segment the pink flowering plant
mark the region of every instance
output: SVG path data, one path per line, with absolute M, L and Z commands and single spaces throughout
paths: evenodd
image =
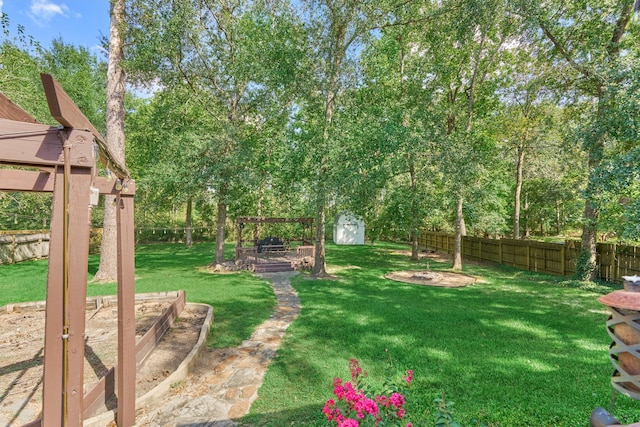
M 333 393 L 335 397 L 328 400 L 322 410 L 330 424 L 340 427 L 383 426 L 391 426 L 412 427 L 412 422 L 406 422 L 405 398 L 413 380 L 413 370 L 407 370 L 400 383 L 396 384 L 388 380 L 383 384 L 384 392 L 374 392 L 366 383 L 367 373 L 362 370 L 358 361 L 352 358 L 349 362 L 349 367 L 351 375 L 351 381 L 344 381 L 340 378 L 335 378 L 333 384 Z

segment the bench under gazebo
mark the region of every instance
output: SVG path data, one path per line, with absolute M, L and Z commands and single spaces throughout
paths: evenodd
M 237 239 L 236 250 L 236 263 L 256 272 L 276 272 L 308 269 L 312 267 L 315 253 L 315 248 L 311 237 L 314 219 L 310 217 L 285 218 L 281 217 L 237 217 L 236 222 Z M 267 226 L 277 224 L 298 224 L 298 235 L 292 236 L 290 231 L 280 234 Z M 243 239 L 243 232 L 250 227 L 253 227 L 252 239 Z M 270 234 L 264 237 L 260 234 L 266 230 Z

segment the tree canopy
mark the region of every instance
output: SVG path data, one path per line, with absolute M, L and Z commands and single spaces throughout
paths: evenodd
M 634 1 L 551 1 L 547 2 L 456 0 L 396 2 L 392 1 L 308 0 L 293 3 L 286 0 L 136 0 L 127 2 L 125 64 L 129 83 L 151 88 L 151 97 L 131 103 L 126 115 L 127 162 L 139 183 L 138 221 L 149 223 L 168 221 L 167 211 L 195 212 L 198 221 L 216 224 L 218 245 L 213 263 L 224 261 L 223 245 L 230 217 L 241 215 L 316 217 L 316 275 L 324 275 L 324 239 L 335 215 L 346 210 L 365 218 L 370 239 L 397 239 L 413 243 L 413 257 L 417 257 L 417 237 L 424 228 L 488 236 L 581 235 L 583 256 L 580 271 L 585 278 L 593 274 L 594 246 L 599 234 L 630 242 L 640 239 L 638 195 L 640 77 L 639 20 L 634 18 Z M 31 46 L 27 35 L 18 35 L 0 45 L 2 91 L 41 118 L 30 86 L 36 70 L 46 67 L 57 75 L 99 127 L 103 121 L 104 63 L 59 39 L 48 49 Z M 87 85 L 97 89 L 91 93 L 73 92 Z

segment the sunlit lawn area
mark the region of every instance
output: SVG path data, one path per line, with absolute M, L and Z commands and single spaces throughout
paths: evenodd
M 385 273 L 394 270 L 426 268 L 426 262 L 412 263 L 407 257 L 391 252 L 388 245 L 362 247 L 328 246 L 328 266 L 334 269 L 337 280 L 308 280 L 304 275 L 293 280 L 303 306 L 301 315 L 289 329 L 287 337 L 267 375 L 257 400 L 245 422 L 254 425 L 322 425 L 322 405 L 332 394 L 332 380 L 335 375 L 349 380 L 348 360 L 353 357 L 359 360 L 372 379 L 383 380 L 386 355 L 394 357 L 399 373 L 410 368 L 415 371 L 415 383 L 410 397 L 412 412 L 433 425 L 434 399 L 446 391 L 447 399 L 455 402 L 455 419 L 467 426 L 474 418 L 490 426 L 587 426 L 590 413 L 598 405 L 609 409 L 613 393 L 610 381 L 612 366 L 608 359 L 609 338 L 605 330 L 606 310 L 595 298 L 614 289 L 601 286 L 583 286 L 565 279 L 508 269 L 465 266 L 464 271 L 482 279 L 482 283 L 467 288 L 451 289 L 402 284 L 381 278 Z M 616 415 L 629 421 L 640 421 L 640 404 L 624 396 L 619 396 L 613 409 Z M 428 261 L 431 270 L 446 269 L 449 265 Z
M 211 274 L 203 269 L 213 258 L 214 248 L 212 244 L 197 244 L 188 249 L 178 244 L 154 244 L 136 246 L 136 293 L 185 290 L 188 301 L 209 304 L 214 307 L 214 324 L 209 339 L 209 345 L 217 347 L 235 346 L 248 337 L 256 326 L 270 316 L 275 302 L 275 297 L 266 281 L 246 272 L 238 274 Z M 46 277 L 47 261 L 36 261 L 10 265 L 0 265 L 0 306 L 10 303 L 44 300 L 46 292 Z M 87 292 L 89 296 L 102 295 L 115 295 L 117 291 L 117 284 L 99 284 L 89 283 Z M 98 270 L 99 256 L 91 255 L 89 265 L 90 277 Z M 234 248 L 229 245 L 229 254 Z
M 625 422 L 640 422 L 640 403 L 619 395 L 613 408 L 609 406 L 614 395 L 609 381 L 612 369 L 607 352 L 610 341 L 605 329 L 606 310 L 595 298 L 614 289 L 598 285 L 585 286 L 560 278 L 509 269 L 466 265 L 464 271 L 481 279 L 477 285 L 455 289 L 418 286 L 389 281 L 381 277 L 390 270 L 427 269 L 427 261 L 413 262 L 395 250 L 406 247 L 380 243 L 375 246 L 327 246 L 327 263 L 336 280 L 309 280 L 306 273 L 292 280 L 302 302 L 302 313 L 290 328 L 245 422 L 247 426 L 324 425 L 321 409 L 332 393 L 333 377 L 349 378 L 348 359 L 357 357 L 373 381 L 383 381 L 386 357 L 392 357 L 399 372 L 412 368 L 416 374 L 407 409 L 433 425 L 434 399 L 446 391 L 446 398 L 455 402 L 454 417 L 467 426 L 475 418 L 490 426 L 588 426 L 589 413 L 597 406 L 604 406 Z M 269 316 L 276 300 L 266 282 L 248 273 L 213 275 L 199 268 L 211 261 L 214 246 L 205 243 L 186 250 L 182 245 L 138 245 L 136 257 L 136 292 L 152 292 L 185 289 L 189 301 L 210 303 L 215 309 L 214 327 L 209 343 L 216 347 L 235 346 L 248 337 L 254 327 Z M 46 261 L 0 266 L 0 306 L 12 302 L 40 300 L 45 298 Z M 116 285 L 89 284 L 88 294 L 116 294 Z M 448 265 L 429 260 L 431 270 L 448 269 Z M 99 258 L 91 256 L 89 271 L 95 272 Z

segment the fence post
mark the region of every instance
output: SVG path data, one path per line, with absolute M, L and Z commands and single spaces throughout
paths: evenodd
M 503 262 L 503 255 L 502 242 L 502 238 L 500 238 L 499 241 L 498 247 L 499 263 L 502 264 Z
M 16 263 L 16 254 L 17 246 L 16 235 L 12 233 L 11 237 L 10 250 L 10 263 Z
M 620 258 L 618 255 L 618 245 L 614 246 L 613 255 L 613 265 L 610 267 L 614 270 L 612 272 L 614 280 L 620 280 Z
M 617 256 L 617 245 L 613 244 L 611 255 L 611 273 L 612 279 L 611 277 L 610 281 L 618 281 L 620 278 L 619 271 L 619 267 L 618 262 L 619 264 L 619 259 Z
M 560 257 L 561 271 L 561 275 L 564 276 L 566 275 L 565 272 L 566 247 L 566 243 L 563 243 L 560 250 Z
M 531 271 L 531 261 L 530 263 L 531 255 L 530 253 L 531 249 L 531 243 L 532 242 L 528 241 L 526 243 L 526 267 L 527 271 Z

